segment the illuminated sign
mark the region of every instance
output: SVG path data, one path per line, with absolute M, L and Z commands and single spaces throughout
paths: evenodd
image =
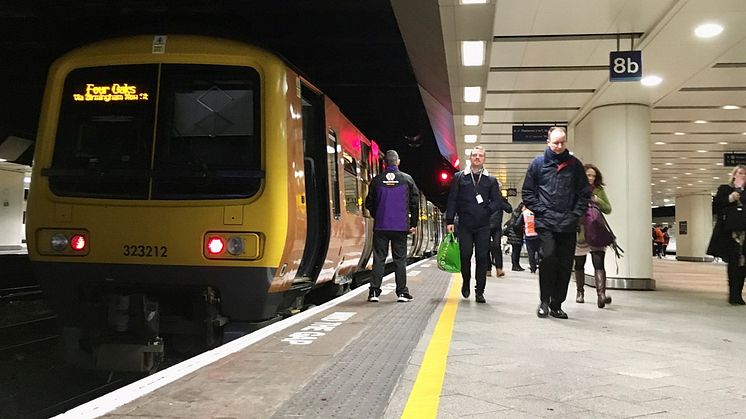
M 101 101 L 105 102 L 116 101 L 145 101 L 149 100 L 149 93 L 142 92 L 138 92 L 138 87 L 133 85 L 114 83 L 110 85 L 98 85 L 89 83 L 85 85 L 85 93 L 73 93 L 73 99 L 78 102 L 84 102 Z

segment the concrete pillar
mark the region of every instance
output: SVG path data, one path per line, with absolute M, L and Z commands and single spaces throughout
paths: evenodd
M 612 206 L 612 212 L 607 219 L 624 253 L 622 258 L 617 259 L 611 248 L 607 248 L 605 264 L 608 288 L 655 290 L 655 282 L 652 276 L 652 266 L 650 228 L 652 218 L 650 200 L 651 195 L 650 176 L 651 169 L 650 126 L 650 109 L 648 105 L 636 104 L 612 104 L 595 108 L 571 129 L 575 149 L 571 149 L 582 162 L 595 164 L 603 175 L 606 191 Z M 585 268 L 587 284 L 593 285 L 593 269 L 589 256 Z
M 684 261 L 709 262 L 713 260 L 713 256 L 705 255 L 713 227 L 712 206 L 712 198 L 711 193 L 702 193 L 676 197 L 676 211 L 674 231 L 676 235 L 676 259 Z

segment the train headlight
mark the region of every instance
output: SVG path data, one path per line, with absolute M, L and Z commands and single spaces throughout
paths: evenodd
M 69 242 L 66 236 L 62 234 L 53 234 L 50 239 L 50 247 L 57 251 L 64 251 L 67 247 Z
M 244 243 L 241 237 L 232 237 L 228 240 L 227 247 L 227 251 L 232 255 L 239 255 L 243 253 L 245 248 Z
M 84 235 L 73 235 L 70 240 L 70 244 L 71 248 L 75 251 L 80 252 L 85 250 L 87 246 L 87 241 Z
M 203 255 L 208 259 L 241 260 L 256 260 L 261 257 L 264 241 L 261 233 L 251 232 L 229 232 L 209 231 L 203 237 Z
M 210 255 L 217 255 L 223 252 L 225 245 L 222 238 L 218 237 L 210 237 L 207 242 L 207 249 Z

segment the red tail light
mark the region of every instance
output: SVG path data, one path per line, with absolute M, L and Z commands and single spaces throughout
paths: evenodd
M 225 244 L 222 238 L 218 237 L 210 237 L 207 241 L 207 249 L 209 254 L 213 255 L 217 255 L 223 252 L 224 248 L 225 248 Z
M 72 249 L 78 252 L 85 251 L 87 246 L 87 241 L 84 235 L 73 235 L 70 239 L 70 245 Z

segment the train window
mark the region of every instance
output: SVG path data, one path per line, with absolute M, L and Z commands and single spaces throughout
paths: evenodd
M 335 219 L 339 219 L 341 215 L 340 200 L 339 201 L 340 189 L 340 185 L 338 171 L 338 157 L 339 147 L 335 131 L 330 129 L 328 133 L 327 142 L 327 161 L 330 172 L 330 181 L 332 182 L 331 195 L 333 211 L 333 215 Z
M 159 98 L 159 112 L 154 165 L 153 199 L 193 199 L 244 198 L 254 195 L 259 189 L 262 177 L 259 126 L 259 75 L 253 68 L 215 65 L 163 65 Z
M 344 169 L 344 182 L 345 192 L 344 190 L 346 209 L 347 212 L 356 214 L 360 213 L 361 201 L 357 181 L 358 176 L 357 171 L 357 162 L 353 157 L 346 153 L 343 154 Z
M 57 195 L 131 199 L 175 199 L 245 198 L 254 195 L 259 189 L 262 178 L 259 115 L 259 75 L 253 68 L 215 65 L 147 64 L 83 68 L 71 71 L 65 82 L 52 165 L 41 173 L 49 177 L 51 190 Z
M 140 199 L 147 198 L 153 127 L 156 101 L 157 65 L 123 65 L 117 66 L 82 68 L 70 71 L 64 86 L 52 164 L 45 174 L 49 176 L 50 187 L 57 195 L 78 196 L 92 196 Z

